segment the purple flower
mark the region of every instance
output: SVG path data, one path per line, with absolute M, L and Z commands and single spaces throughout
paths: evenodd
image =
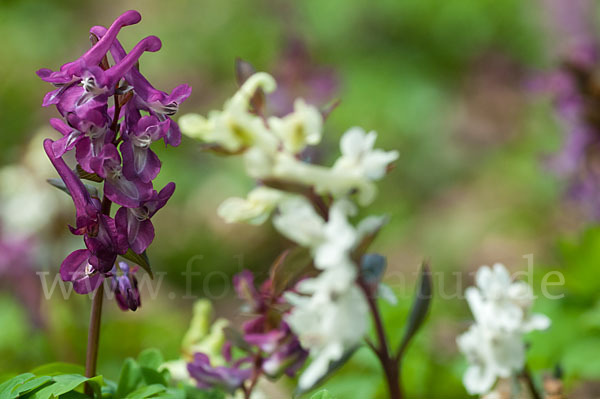
M 104 194 L 112 201 L 123 206 L 133 208 L 139 207 L 142 202 L 150 199 L 153 192 L 152 182 L 144 182 L 138 178 L 130 180 L 123 175 L 123 169 L 120 155 L 116 147 L 112 144 L 106 144 L 103 148 L 101 153 L 91 161 L 91 169 L 105 180 L 104 189 Z
M 90 251 L 86 249 L 81 249 L 73 252 L 67 256 L 61 265 L 60 274 L 63 281 L 72 281 L 75 292 L 82 294 L 86 294 L 97 289 L 100 284 L 104 281 L 104 274 L 99 272 L 91 265 L 90 260 L 92 255 Z
M 127 238 L 128 244 L 135 253 L 142 253 L 154 239 L 154 227 L 150 220 L 153 215 L 165 205 L 172 195 L 176 185 L 172 182 L 168 184 L 158 193 L 154 190 L 151 196 L 147 201 L 142 201 L 139 206 L 130 208 L 122 207 L 118 210 L 115 216 L 116 224 L 117 228 L 121 235 Z
M 118 265 L 113 268 L 112 273 L 111 289 L 115 294 L 115 298 L 119 307 L 124 311 L 130 310 L 134 311 L 141 306 L 141 300 L 138 288 L 138 283 L 135 274 L 138 268 L 131 268 L 127 263 L 119 262 Z
M 99 65 L 103 58 L 110 48 L 117 35 L 122 27 L 138 23 L 141 19 L 141 15 L 136 11 L 130 10 L 118 17 L 107 31 L 105 36 L 77 60 L 64 64 L 59 71 L 54 72 L 49 69 L 41 69 L 37 71 L 38 76 L 45 81 L 51 83 L 60 88 L 78 81 L 82 78 L 83 71 L 88 67 Z
M 42 327 L 45 323 L 45 313 L 41 304 L 40 276 L 36 272 L 36 257 L 39 253 L 37 240 L 31 236 L 27 236 L 15 235 L 14 232 L 7 228 L 3 228 L 2 220 L 0 218 L 0 290 L 10 290 L 24 305 L 30 317 L 33 324 L 38 327 Z
M 577 202 L 594 218 L 600 218 L 600 203 L 597 198 L 600 191 L 600 177 L 596 167 L 600 145 L 600 119 L 597 111 L 600 98 L 596 89 L 596 71 L 600 61 L 600 47 L 591 23 L 592 2 L 585 0 L 550 0 L 548 7 L 555 20 L 556 30 L 560 32 L 560 44 L 564 45 L 560 50 L 563 59 L 561 68 L 537 79 L 535 87 L 551 94 L 554 99 L 556 112 L 559 117 L 565 133 L 564 143 L 560 151 L 549 160 L 548 164 L 550 169 L 568 183 L 567 196 Z
M 292 378 L 296 373 L 304 364 L 308 356 L 308 352 L 303 349 L 298 339 L 294 336 L 288 335 L 287 340 L 280 344 L 262 363 L 262 368 L 266 375 L 272 378 L 276 378 L 280 376 L 284 373 Z
M 156 116 L 144 116 L 138 120 L 134 129 L 130 131 L 126 139 L 120 147 L 124 162 L 123 174 L 127 178 L 131 180 L 138 178 L 143 182 L 150 182 L 157 176 L 160 170 L 161 163 L 158 157 L 150 148 L 150 144 L 164 137 L 169 127 L 169 121 L 160 122 Z
M 238 367 L 231 367 L 219 366 L 215 367 L 211 366 L 209 357 L 202 353 L 196 353 L 192 362 L 187 365 L 188 371 L 192 377 L 197 381 L 197 386 L 204 389 L 215 388 L 220 388 L 232 394 L 243 385 L 243 383 L 251 377 L 252 373 L 252 369 L 242 369 Z
M 132 68 L 125 76 L 128 83 L 133 86 L 134 95 L 131 101 L 127 106 L 128 110 L 126 119 L 129 118 L 134 120 L 125 121 L 131 130 L 139 118 L 139 110 L 147 111 L 161 122 L 168 121 L 166 132 L 163 138 L 166 144 L 174 146 L 178 146 L 181 141 L 181 133 L 177 124 L 170 119 L 178 110 L 180 104 L 188 98 L 191 93 L 191 87 L 185 84 L 179 85 L 169 94 L 156 89 L 148 81 L 136 68 Z M 125 51 L 118 40 L 114 40 L 111 49 L 111 53 L 114 59 L 118 62 L 125 56 Z M 103 37 L 107 33 L 106 28 L 99 26 L 95 26 L 89 31 L 99 37 Z M 134 112 L 130 111 L 132 107 L 136 110 Z
M 274 115 L 283 116 L 293 111 L 294 98 L 301 97 L 310 104 L 321 106 L 332 100 L 339 86 L 339 80 L 333 69 L 317 66 L 311 56 L 304 42 L 296 38 L 288 41 L 283 54 L 276 64 L 274 75 L 278 84 L 277 89 L 269 95 L 269 102 Z
M 246 302 L 248 309 L 246 310 L 253 312 L 258 312 L 263 309 L 265 304 L 261 295 L 256 288 L 254 284 L 254 275 L 248 270 L 244 270 L 233 277 L 233 282 L 234 288 L 239 298 Z
M 95 273 L 108 273 L 112 268 L 118 254 L 124 254 L 127 248 L 122 237 L 118 236 L 114 220 L 108 216 L 101 213 L 99 200 L 91 198 L 87 190 L 79 178 L 71 171 L 62 158 L 54 156 L 52 140 L 46 139 L 44 143 L 44 147 L 52 163 L 62 179 L 72 198 L 76 209 L 76 228 L 71 227 L 71 233 L 78 235 L 83 235 L 87 250 L 79 250 L 74 252 L 65 259 L 61 266 L 61 277 L 66 281 L 73 281 L 77 292 L 85 291 L 89 292 L 97 287 Z

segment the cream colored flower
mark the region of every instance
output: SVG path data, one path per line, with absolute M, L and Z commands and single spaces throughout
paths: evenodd
M 491 328 L 504 331 L 525 333 L 535 330 L 544 330 L 550 326 L 550 319 L 544 315 L 530 312 L 534 299 L 533 291 L 529 285 L 522 281 L 512 281 L 509 273 L 503 264 L 496 263 L 493 267 L 483 266 L 479 269 L 476 275 L 477 287 L 468 287 L 465 293 L 467 301 L 478 324 L 487 324 Z
M 189 114 L 182 116 L 179 120 L 179 125 L 182 133 L 192 138 L 219 145 L 228 151 L 235 152 L 255 145 L 273 151 L 277 149 L 278 141 L 266 127 L 264 122 L 260 117 L 249 112 L 250 101 L 255 92 L 260 88 L 267 93 L 273 91 L 276 86 L 274 79 L 266 73 L 256 73 L 249 78 L 232 98 L 226 102 L 222 111 L 211 111 L 207 118 L 197 114 Z
M 286 319 L 292 329 L 298 336 L 303 347 L 309 349 L 312 360 L 299 379 L 299 386 L 303 389 L 309 388 L 325 374 L 331 362 L 339 360 L 347 350 L 360 343 L 368 328 L 368 309 L 364 296 L 357 286 L 353 285 L 341 291 L 338 290 L 340 279 L 346 279 L 339 273 L 344 273 L 344 269 L 333 269 L 322 272 L 318 277 L 303 281 L 298 287 L 299 292 L 312 295 L 305 296 L 288 293 L 285 298 L 293 305 L 293 309 Z
M 528 332 L 547 328 L 550 324 L 550 319 L 541 314 L 531 314 L 531 308 L 534 298 L 531 287 L 524 282 L 511 280 L 510 274 L 502 264 L 496 264 L 491 268 L 483 265 L 476 274 L 477 287 L 468 287 L 465 293 L 476 323 L 466 332 L 457 338 L 458 347 L 466 357 L 469 365 L 463 377 L 463 383 L 470 394 L 486 394 L 491 390 L 498 378 L 506 378 L 521 371 L 525 363 L 525 344 L 522 336 Z
M 303 99 L 296 99 L 293 112 L 281 118 L 274 117 L 268 118 L 269 126 L 276 136 L 280 138 L 286 151 L 294 154 L 300 152 L 308 145 L 315 145 L 321 142 L 323 121 L 322 115 L 316 107 L 306 104 Z
M 466 357 L 469 365 L 463 377 L 463 382 L 469 394 L 486 394 L 492 389 L 498 378 L 508 378 L 513 373 L 518 372 L 522 369 L 525 359 L 525 346 L 521 335 L 517 333 L 502 333 L 474 323 L 469 330 L 457 338 L 457 344 L 460 350 Z
M 337 268 L 345 268 L 354 272 L 357 268 L 351 258 L 351 252 L 359 243 L 363 236 L 381 226 L 383 219 L 375 217 L 366 218 L 356 228 L 349 223 L 348 218 L 356 213 L 356 207 L 350 201 L 343 199 L 335 201 L 329 211 L 329 217 L 327 221 L 317 214 L 312 205 L 305 197 L 295 196 L 281 202 L 279 209 L 279 214 L 274 217 L 273 224 L 280 233 L 300 245 L 311 249 L 316 267 L 322 270 Z
M 241 222 L 245 222 L 256 225 L 264 223 L 279 203 L 286 197 L 286 193 L 279 190 L 262 186 L 254 189 L 248 194 L 247 198 L 232 197 L 225 200 L 219 207 L 217 213 L 228 223 Z
M 212 322 L 214 312 L 212 304 L 208 300 L 200 299 L 194 305 L 193 315 L 189 328 L 182 341 L 182 358 L 166 362 L 161 365 L 159 369 L 161 370 L 165 369 L 169 370 L 171 377 L 174 381 L 184 381 L 194 385 L 195 381 L 191 378 L 187 369 L 187 363 L 191 361 L 194 353 L 199 352 L 206 354 L 210 358 L 211 362 L 214 366 L 220 366 L 226 363 L 222 353 L 222 349 L 226 339 L 224 332 L 224 328 L 228 326 L 229 322 L 225 319 L 220 318 Z
M 352 193 L 356 193 L 358 203 L 363 206 L 367 205 L 373 201 L 377 192 L 376 186 L 368 179 L 354 173 L 348 173 L 343 170 L 336 170 L 327 167 L 305 163 L 284 153 L 279 153 L 276 158 L 274 163 L 271 167 L 271 175 L 279 180 L 295 182 L 308 186 L 312 186 L 318 194 L 325 195 L 330 194 L 335 198 L 345 197 Z
M 353 127 L 344 134 L 340 142 L 340 147 L 342 155 L 336 162 L 333 167 L 334 171 L 339 171 L 371 180 L 378 180 L 385 176 L 389 164 L 397 159 L 399 155 L 397 151 L 385 151 L 373 148 L 377 137 L 377 133 L 373 131 L 366 133 L 361 127 Z

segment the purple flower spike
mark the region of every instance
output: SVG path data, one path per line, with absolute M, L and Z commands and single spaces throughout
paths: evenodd
M 139 207 L 135 208 L 120 207 L 115 216 L 116 225 L 119 233 L 127 238 L 128 244 L 133 251 L 140 254 L 144 252 L 154 239 L 154 228 L 151 219 L 157 211 L 161 209 L 168 201 L 172 195 L 175 189 L 175 182 L 168 183 L 158 194 L 155 190 L 150 200 L 141 203 Z
M 112 270 L 113 278 L 111 284 L 111 289 L 115 294 L 115 298 L 119 307 L 124 311 L 130 310 L 134 311 L 141 306 L 141 301 L 137 279 L 134 275 L 138 268 L 130 268 L 128 264 L 123 262 L 119 262 L 118 269 L 116 265 Z M 122 274 L 118 274 L 119 270 Z
M 125 51 L 117 39 L 120 28 L 140 22 L 142 16 L 136 11 L 127 11 L 114 21 L 110 28 L 94 27 L 90 32 L 96 36 L 95 44 L 79 58 L 62 66 L 59 71 L 40 69 L 37 73 L 44 81 L 52 83 L 57 88 L 44 96 L 43 106 L 55 105 L 63 119 L 53 118 L 49 123 L 63 136 L 56 141 L 48 140 L 44 142 L 45 151 L 58 172 L 73 200 L 76 212 L 76 227 L 69 227 L 73 234 L 82 236 L 86 247 L 69 255 L 61 268 L 62 278 L 73 283 L 77 292 L 86 293 L 94 289 L 103 279 L 114 277 L 112 282 L 118 304 L 124 309 L 135 310 L 140 304 L 137 280 L 127 265 L 115 268 L 116 256 L 126 254 L 130 250 L 142 254 L 155 237 L 154 228 L 149 219 L 170 199 L 175 187 L 173 183 L 167 184 L 160 192 L 154 191 L 152 182 L 161 170 L 161 161 L 150 148 L 151 143 L 161 139 L 176 145 L 179 131 L 176 124 L 169 118 L 174 108 L 189 95 L 190 89 L 185 85 L 178 86 L 170 96 L 155 90 L 139 71 L 138 61 L 144 52 L 157 52 L 163 44 L 157 36 L 148 36 L 137 43 L 130 52 Z M 153 102 L 164 102 L 162 111 L 152 112 L 131 84 L 136 80 L 141 83 L 140 93 L 144 90 Z M 84 177 L 103 185 L 103 199 L 91 197 L 82 181 Z M 92 174 L 87 176 L 71 169 L 62 158 L 68 152 L 73 150 L 77 161 L 77 170 Z M 118 224 L 110 215 L 110 206 L 112 202 L 123 207 L 117 211 Z M 110 50 L 114 63 L 106 56 Z
M 233 393 L 242 386 L 245 381 L 251 377 L 252 370 L 248 369 L 241 369 L 237 367 L 226 367 L 222 366 L 216 367 L 212 367 L 208 356 L 202 353 L 195 353 L 193 362 L 187 365 L 188 371 L 192 377 L 197 381 L 197 386 L 202 389 L 219 388 L 231 393 Z
M 136 24 L 141 20 L 141 16 L 138 11 L 131 10 L 124 13 L 116 19 L 100 40 L 78 59 L 63 65 L 58 72 L 54 72 L 49 69 L 41 69 L 37 71 L 37 75 L 43 80 L 58 86 L 72 83 L 80 79 L 83 71 L 86 67 L 98 65 L 109 50 L 121 28 L 130 25 Z

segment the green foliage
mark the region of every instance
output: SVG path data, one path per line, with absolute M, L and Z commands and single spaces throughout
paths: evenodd
M 136 254 L 133 250 L 129 249 L 122 257 L 140 266 L 149 274 L 151 278 L 154 278 L 153 273 L 151 268 L 149 259 L 145 251 L 141 254 Z
M 327 390 L 322 390 L 312 395 L 310 399 L 335 399 L 335 397 L 330 394 Z
M 31 373 L 38 375 L 54 376 L 64 374 L 78 374 L 82 375 L 85 374 L 85 369 L 83 366 L 69 363 L 56 362 L 54 363 L 46 364 L 35 368 L 31 370 Z
M 182 384 L 177 387 L 170 386 L 168 371 L 164 370 L 159 370 L 164 360 L 162 355 L 157 349 L 147 349 L 141 353 L 136 360 L 129 358 L 125 360 L 122 366 L 118 383 L 106 380 L 101 376 L 87 378 L 82 375 L 83 371 L 81 366 L 64 363 L 53 363 L 40 366 L 28 373 L 20 374 L 9 379 L 0 384 L 0 399 L 15 399 L 19 398 L 32 399 L 90 399 L 83 392 L 83 386 L 88 383 L 92 387 L 95 398 L 112 399 L 144 399 L 148 398 L 181 399 L 224 399 L 224 394 L 218 391 L 206 390 L 200 390 L 194 387 Z
M 81 392 L 84 383 L 89 384 L 93 389 L 95 396 L 99 397 L 101 387 L 103 380 L 101 376 L 89 378 L 76 374 L 57 374 L 52 376 L 36 375 L 32 373 L 24 373 L 4 382 L 0 387 L 0 399 L 14 399 L 18 398 L 37 399 L 51 399 L 61 397 L 74 397 L 78 395 L 69 393 L 73 391 Z M 43 367 L 54 374 L 56 370 L 51 364 Z
M 406 329 L 399 348 L 399 353 L 400 357 L 403 355 L 410 342 L 424 322 L 427 315 L 428 315 L 433 293 L 433 285 L 430 267 L 428 263 L 425 261 L 421 268 L 419 281 L 417 283 L 414 300 L 409 317 L 406 323 Z

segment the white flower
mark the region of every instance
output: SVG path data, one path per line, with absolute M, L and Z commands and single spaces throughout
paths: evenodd
M 545 315 L 530 313 L 534 298 L 531 287 L 524 282 L 513 282 L 506 268 L 500 264 L 496 264 L 491 268 L 484 266 L 479 269 L 476 275 L 477 287 L 468 287 L 465 295 L 476 322 L 467 332 L 457 338 L 458 347 L 465 355 L 470 365 L 464 375 L 463 382 L 470 394 L 484 394 L 489 392 L 498 378 L 506 378 L 521 370 L 525 363 L 525 347 L 523 339 L 524 334 L 533 330 L 545 329 L 550 325 L 550 321 Z
M 335 170 L 331 168 L 307 163 L 301 161 L 285 153 L 278 153 L 270 170 L 271 175 L 279 180 L 295 182 L 314 187 L 316 193 L 323 195 L 331 194 L 335 198 L 345 197 L 352 192 L 356 192 L 358 203 L 362 205 L 367 205 L 373 201 L 376 195 L 377 190 L 372 181 L 362 176 L 355 173 L 347 173 L 347 171 L 341 169 Z
M 217 212 L 227 223 L 242 222 L 247 222 L 251 224 L 261 224 L 266 221 L 272 212 L 281 201 L 286 197 L 286 193 L 278 190 L 262 186 L 254 189 L 248 194 L 247 198 L 232 197 L 225 200 L 219 207 Z
M 522 281 L 512 281 L 506 268 L 501 264 L 497 263 L 491 268 L 485 265 L 479 269 L 476 275 L 477 287 L 469 287 L 466 291 L 466 298 L 477 323 L 487 325 L 491 328 L 525 333 L 535 330 L 542 330 L 549 327 L 551 321 L 543 314 L 532 314 L 530 310 L 534 300 L 533 292 L 530 286 Z
M 367 134 L 361 127 L 353 127 L 346 132 L 343 136 L 340 143 L 340 147 L 342 155 L 334 165 L 332 169 L 359 176 L 372 180 L 378 180 L 385 176 L 389 164 L 397 159 L 399 155 L 397 151 L 385 151 L 373 148 L 377 137 L 376 132 L 372 131 Z
M 358 203 L 366 206 L 374 200 L 376 193 L 376 188 L 373 181 L 381 178 L 385 175 L 388 165 L 398 157 L 398 153 L 394 151 L 387 152 L 379 149 L 373 149 L 376 136 L 376 132 L 365 133 L 361 128 L 352 128 L 343 135 L 340 146 L 342 155 L 331 168 L 305 163 L 285 153 L 279 153 L 269 166 L 262 170 L 278 179 L 291 181 L 314 187 L 318 194 L 330 194 L 335 198 L 343 197 L 356 191 Z
M 281 140 L 285 150 L 291 153 L 297 153 L 301 151 L 308 145 L 316 145 L 321 141 L 322 133 L 323 117 L 317 108 L 311 105 L 307 105 L 303 99 L 296 99 L 294 105 L 294 111 L 282 118 L 272 117 L 268 120 L 269 125 L 272 130 Z
M 235 95 L 224 105 L 223 111 L 211 111 L 207 118 L 197 114 L 188 114 L 181 117 L 179 123 L 182 133 L 192 138 L 219 145 L 228 151 L 235 152 L 255 145 L 273 151 L 277 149 L 278 142 L 275 136 L 267 130 L 263 120 L 258 116 L 249 112 L 249 102 L 256 91 L 260 88 L 267 93 L 273 91 L 276 86 L 274 79 L 266 73 L 256 73 L 246 80 Z
M 338 291 L 339 270 L 329 270 L 322 273 L 316 278 L 305 280 L 297 288 L 303 293 L 312 295 L 305 296 L 288 293 L 286 298 L 294 307 L 286 319 L 294 333 L 297 334 L 303 347 L 309 349 L 312 361 L 299 379 L 299 387 L 305 389 L 311 387 L 316 381 L 326 373 L 330 363 L 340 359 L 346 351 L 360 342 L 367 331 L 368 323 L 368 309 L 364 296 L 357 286 L 353 285 L 343 291 Z
M 351 202 L 345 199 L 341 199 L 334 202 L 329 211 L 329 217 L 327 222 L 317 214 L 313 206 L 305 197 L 295 196 L 282 201 L 279 207 L 279 214 L 274 217 L 273 222 L 276 229 L 283 235 L 302 246 L 310 248 L 313 254 L 316 267 L 322 270 L 342 267 L 355 271 L 357 267 L 351 259 L 351 252 L 365 235 L 379 228 L 385 219 L 378 217 L 370 217 L 363 220 L 356 228 L 348 222 L 348 217 L 356 214 L 356 208 Z
M 469 330 L 457 338 L 457 344 L 462 353 L 466 356 L 469 365 L 463 377 L 463 382 L 469 394 L 484 394 L 490 391 L 498 378 L 507 378 L 514 372 L 520 371 L 523 367 L 525 356 L 525 347 L 521 335 L 517 333 L 501 333 L 488 329 L 484 326 L 474 323 Z

